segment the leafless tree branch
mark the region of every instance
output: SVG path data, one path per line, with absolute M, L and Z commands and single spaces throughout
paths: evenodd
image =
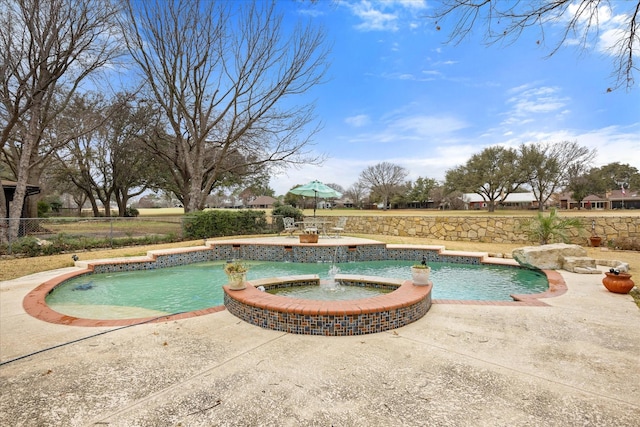
M 499 42 L 513 43 L 526 31 L 536 27 L 539 32 L 538 44 L 544 44 L 550 26 L 561 27 L 560 35 L 555 37 L 549 56 L 553 55 L 562 47 L 575 38 L 583 49 L 589 48 L 598 38 L 602 24 L 600 14 L 603 9 L 613 10 L 611 2 L 607 0 L 550 0 L 542 1 L 460 0 L 443 0 L 441 6 L 431 17 L 436 21 L 437 29 L 447 28 L 450 42 L 459 43 L 470 35 L 475 28 L 483 30 L 486 43 L 491 44 Z M 614 84 L 608 91 L 623 87 L 630 91 L 635 85 L 634 74 L 639 70 L 634 61 L 640 36 L 637 31 L 640 19 L 640 1 L 615 2 L 617 15 L 621 22 L 618 39 L 612 47 Z

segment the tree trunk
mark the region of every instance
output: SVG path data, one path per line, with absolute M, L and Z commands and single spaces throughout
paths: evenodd
M 202 180 L 201 177 L 197 177 L 191 176 L 188 197 L 188 205 L 185 205 L 185 212 L 191 212 L 200 210 L 200 206 L 204 204 L 202 200 L 201 183 Z
M 109 218 L 111 215 L 110 202 L 111 198 L 110 195 L 106 197 L 102 201 L 105 213 L 105 217 Z
M 92 196 L 94 195 L 92 195 L 88 197 L 91 205 L 94 217 L 99 217 L 100 215 L 100 214 L 95 197 Z
M 41 116 L 42 100 L 42 92 L 35 96 L 33 101 L 34 107 L 30 116 L 28 128 L 23 141 L 17 170 L 16 187 L 12 202 L 10 202 L 9 215 L 10 220 L 9 223 L 9 240 L 13 241 L 17 239 L 19 234 L 19 227 L 25 200 L 28 181 L 30 173 L 31 160 L 39 139 L 39 124 Z
M 4 244 L 8 243 L 8 224 L 5 220 L 5 218 L 8 218 L 8 213 L 6 209 L 6 200 L 4 192 L 4 187 L 0 184 L 0 244 Z

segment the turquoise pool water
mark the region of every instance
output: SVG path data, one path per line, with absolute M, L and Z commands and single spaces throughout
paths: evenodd
M 223 270 L 224 261 L 217 261 L 153 270 L 97 274 L 81 276 L 68 281 L 57 287 L 47 296 L 46 303 L 53 309 L 61 313 L 78 316 L 77 307 L 83 306 L 130 307 L 142 309 L 159 314 L 168 314 L 203 309 L 224 304 L 222 286 L 228 282 Z M 482 300 L 511 300 L 509 294 L 527 294 L 543 292 L 549 288 L 546 276 L 540 272 L 512 267 L 439 263 L 430 263 L 433 286 L 432 299 Z M 248 280 L 260 278 L 308 274 L 318 274 L 321 279 L 329 279 L 330 263 L 290 263 L 249 261 Z M 373 261 L 336 264 L 341 274 L 356 274 L 405 279 L 411 278 L 409 266 L 414 265 L 413 261 Z

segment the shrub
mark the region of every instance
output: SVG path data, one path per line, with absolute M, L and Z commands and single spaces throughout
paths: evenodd
M 267 223 L 264 211 L 257 211 L 249 210 L 241 211 L 213 210 L 190 213 L 185 216 L 183 222 L 183 235 L 185 239 L 193 239 L 248 234 L 260 234 L 265 232 Z
M 37 238 L 31 236 L 27 236 L 19 239 L 11 244 L 11 253 L 19 253 L 24 254 L 28 256 L 36 256 L 41 254 L 42 248 Z
M 621 250 L 640 251 L 640 240 L 626 237 L 618 238 L 612 240 L 611 245 L 615 249 Z
M 37 216 L 40 218 L 46 217 L 48 212 L 50 211 L 50 204 L 44 200 L 41 200 L 37 202 Z
M 166 235 L 150 235 L 138 238 L 128 237 L 112 239 L 106 238 L 92 238 L 80 235 L 74 235 L 61 233 L 48 239 L 44 242 L 34 237 L 29 236 L 21 238 L 11 245 L 11 251 L 9 251 L 8 245 L 0 245 L 0 255 L 16 254 L 20 254 L 32 257 L 43 255 L 53 255 L 68 252 L 80 251 L 93 249 L 114 248 L 127 246 L 146 245 L 177 242 L 182 240 L 174 233 L 170 233 Z
M 275 206 L 272 211 L 272 215 L 278 219 L 276 224 L 278 233 L 284 229 L 283 217 L 293 217 L 297 221 L 303 221 L 304 217 L 303 211 L 290 205 L 273 205 Z
M 532 241 L 537 241 L 542 245 L 548 244 L 558 240 L 568 244 L 569 239 L 567 232 L 571 229 L 576 229 L 580 234 L 584 228 L 582 222 L 577 218 L 562 218 L 558 215 L 556 210 L 552 209 L 547 217 L 540 211 L 535 218 L 523 222 L 524 231 Z
M 139 211 L 135 208 L 131 207 L 127 207 L 124 215 L 126 217 L 138 217 L 139 215 Z

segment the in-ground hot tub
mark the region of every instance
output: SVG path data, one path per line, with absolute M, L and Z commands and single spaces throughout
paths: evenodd
M 225 286 L 225 307 L 234 315 L 254 325 L 269 329 L 298 334 L 334 336 L 360 335 L 381 332 L 401 327 L 413 322 L 425 315 L 431 306 L 431 285 L 416 286 L 409 280 L 404 280 L 365 276 L 337 274 L 334 280 L 342 286 L 356 286 L 379 287 L 393 291 L 368 298 L 351 300 L 312 300 L 275 295 L 265 292 L 274 287 L 321 285 L 318 276 L 292 276 L 285 278 L 274 278 L 251 281 L 249 286 L 242 290 L 232 290 Z M 259 290 L 261 286 L 265 291 Z

